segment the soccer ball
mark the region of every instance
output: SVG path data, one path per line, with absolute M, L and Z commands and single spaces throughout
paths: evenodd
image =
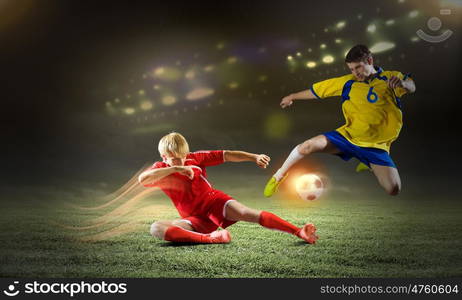
M 312 201 L 320 197 L 324 189 L 324 185 L 321 179 L 317 175 L 313 174 L 305 174 L 296 179 L 296 189 L 298 196 L 304 200 Z

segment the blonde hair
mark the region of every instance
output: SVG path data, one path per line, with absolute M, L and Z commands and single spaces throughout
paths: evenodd
M 180 134 L 176 132 L 173 132 L 166 135 L 160 139 L 158 146 L 158 150 L 161 156 L 167 155 L 171 155 L 184 156 L 189 153 L 189 146 L 185 138 Z

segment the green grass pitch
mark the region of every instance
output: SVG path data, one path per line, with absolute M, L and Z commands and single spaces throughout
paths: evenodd
M 288 200 L 281 196 L 265 200 L 261 191 L 267 177 L 252 175 L 238 177 L 231 183 L 225 175 L 212 178 L 216 188 L 223 190 L 250 207 L 271 211 L 299 226 L 311 221 L 317 226 L 320 239 L 316 245 L 308 245 L 291 235 L 265 229 L 256 224 L 241 222 L 229 227 L 233 240 L 229 245 L 177 245 L 152 238 L 149 234 L 149 226 L 155 220 L 177 218 L 177 212 L 164 194 L 156 193 L 143 198 L 125 197 L 104 206 L 110 198 L 99 199 L 100 193 L 91 191 L 55 191 L 46 188 L 26 190 L 1 204 L 0 276 L 5 277 L 134 277 L 227 278 L 231 277 L 250 278 L 375 277 L 462 277 L 462 258 L 460 253 L 462 237 L 461 202 L 439 199 L 411 199 L 404 193 L 398 197 L 385 196 L 380 190 L 371 193 L 362 193 L 359 186 L 348 193 L 333 189 L 320 199 L 309 203 L 301 200 Z M 99 209 L 85 210 L 74 206 L 103 207 Z

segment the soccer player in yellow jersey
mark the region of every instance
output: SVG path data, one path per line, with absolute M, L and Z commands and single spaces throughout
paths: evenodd
M 386 71 L 373 65 L 373 58 L 369 49 L 363 45 L 356 45 L 347 52 L 345 61 L 352 74 L 329 79 L 313 84 L 310 89 L 291 94 L 283 98 L 280 104 L 282 108 L 290 107 L 295 100 L 310 99 L 322 99 L 334 96 L 342 96 L 342 108 L 346 123 L 336 130 L 319 135 L 305 141 L 294 148 L 280 169 L 274 174 L 265 187 L 264 195 L 268 197 L 272 196 L 286 176 L 290 168 L 306 155 L 313 153 L 327 153 L 339 155 L 343 160 L 348 160 L 355 156 L 360 162 L 359 168 L 367 166 L 375 175 L 379 183 L 389 195 L 396 195 L 400 192 L 401 184 L 399 173 L 389 154 L 391 143 L 397 139 L 402 126 L 402 116 L 400 98 L 405 94 L 415 92 L 416 87 L 412 79 L 398 71 Z

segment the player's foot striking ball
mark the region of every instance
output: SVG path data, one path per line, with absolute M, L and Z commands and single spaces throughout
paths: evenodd
M 288 175 L 288 172 L 286 175 L 279 180 L 277 180 L 274 176 L 270 178 L 270 179 L 267 183 L 264 190 L 264 196 L 269 197 L 276 193 L 280 185 Z
M 373 65 L 373 58 L 369 49 L 363 45 L 356 45 L 347 53 L 345 61 L 352 74 L 329 79 L 313 84 L 310 89 L 289 95 L 283 98 L 280 104 L 282 108 L 290 107 L 296 99 L 322 99 L 334 96 L 342 96 L 342 108 L 346 124 L 335 130 L 314 137 L 305 141 L 294 148 L 281 167 L 268 182 L 264 190 L 264 195 L 268 197 L 274 194 L 290 168 L 305 156 L 314 153 L 326 153 L 338 155 L 344 160 L 348 160 L 354 157 L 360 161 L 357 171 L 369 169 L 373 172 L 379 183 L 389 195 L 396 195 L 400 192 L 401 184 L 399 173 L 389 153 L 392 142 L 397 139 L 402 126 L 401 97 L 406 94 L 415 92 L 415 84 L 409 75 L 404 75 L 398 71 L 387 71 Z
M 270 212 L 252 209 L 240 203 L 224 192 L 214 189 L 207 179 L 206 167 L 228 162 L 254 161 L 260 168 L 267 168 L 270 158 L 264 154 L 256 154 L 240 151 L 232 151 L 224 150 L 189 152 L 189 146 L 185 138 L 180 133 L 170 133 L 162 138 L 159 143 L 158 149 L 163 160 L 158 162 L 139 176 L 139 182 L 146 187 L 159 187 L 166 195 L 170 197 L 181 217 L 180 219 L 168 221 L 157 221 L 151 225 L 150 232 L 152 236 L 173 242 L 210 243 L 229 243 L 232 239 L 228 231 L 224 229 L 238 221 L 244 221 L 257 223 L 266 228 L 286 232 L 302 239 L 308 243 L 314 244 L 318 238 L 314 225 L 308 224 L 300 228 Z

